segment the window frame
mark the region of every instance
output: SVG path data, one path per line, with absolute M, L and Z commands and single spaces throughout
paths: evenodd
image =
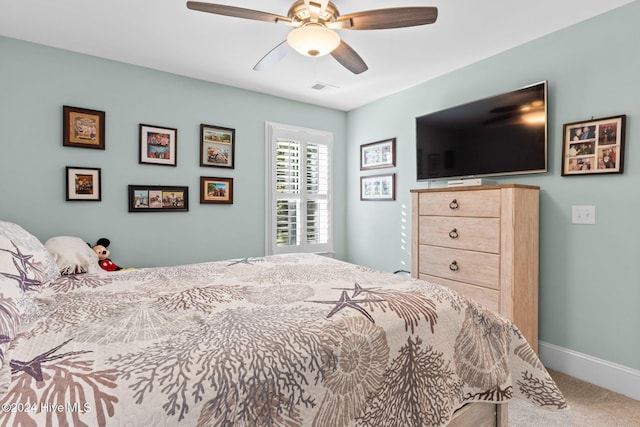
M 333 254 L 333 223 L 334 219 L 333 202 L 333 133 L 331 132 L 265 121 L 266 171 L 265 182 L 266 186 L 265 197 L 265 253 L 269 255 L 287 253 L 308 253 Z M 276 205 L 279 198 L 276 188 L 277 178 L 277 144 L 280 139 L 285 139 L 300 142 L 300 173 L 301 181 L 299 203 L 300 208 L 297 231 L 300 238 L 297 244 L 281 246 L 277 245 Z M 307 144 L 326 145 L 328 152 L 328 187 L 326 196 L 328 221 L 327 222 L 327 243 L 309 243 L 302 237 L 306 235 L 307 201 L 309 200 L 325 198 L 307 194 L 306 178 L 307 174 L 306 149 Z

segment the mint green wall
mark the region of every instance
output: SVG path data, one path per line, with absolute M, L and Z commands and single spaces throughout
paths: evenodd
M 540 337 L 543 341 L 635 369 L 640 369 L 640 260 L 637 247 L 640 237 L 639 215 L 640 207 L 640 151 L 638 147 L 640 132 L 640 57 L 637 53 L 640 45 L 640 1 L 438 78 L 348 113 L 347 236 L 349 261 L 387 270 L 410 269 L 410 188 L 427 188 L 428 182 L 416 182 L 414 117 L 444 108 L 510 90 L 544 80 L 549 81 L 549 173 L 496 179 L 500 183 L 520 183 L 540 186 Z M 627 114 L 625 174 L 615 175 L 561 177 L 562 124 L 620 114 Z M 397 168 L 384 170 L 397 173 L 397 200 L 393 202 L 360 202 L 358 193 L 359 169 L 359 144 L 397 137 Z M 571 205 L 595 205 L 597 224 L 591 226 L 570 224 Z
M 123 266 L 145 266 L 170 265 L 264 254 L 265 166 L 264 121 L 290 124 L 334 132 L 335 181 L 344 182 L 346 113 L 83 55 L 0 37 L 0 219 L 19 223 L 43 240 L 55 235 L 73 235 L 94 243 L 100 237 L 111 238 L 112 260 Z M 106 111 L 106 151 L 62 146 L 62 105 Z M 166 185 L 184 185 L 190 188 L 190 211 L 185 213 L 128 213 L 127 184 Z M 178 128 L 178 167 L 138 164 L 139 123 Z M 234 170 L 199 166 L 199 127 L 201 123 L 236 128 L 236 161 Z M 64 166 L 97 167 L 102 169 L 102 202 L 65 202 Z M 230 205 L 199 205 L 199 176 L 234 177 L 234 203 Z M 335 242 L 337 257 L 345 257 L 345 189 L 336 184 L 334 202 L 336 207 Z

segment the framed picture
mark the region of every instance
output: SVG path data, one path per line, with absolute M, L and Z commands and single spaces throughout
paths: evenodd
M 129 212 L 161 212 L 188 211 L 188 186 L 158 186 L 136 185 L 128 185 L 129 195 Z
M 139 163 L 145 163 L 170 166 L 177 166 L 177 129 L 164 127 L 154 126 L 144 124 L 140 124 L 140 152 Z
M 360 200 L 389 201 L 395 200 L 395 174 L 384 174 L 386 175 L 365 176 L 360 178 Z
M 101 201 L 101 168 L 88 168 L 67 166 L 65 170 L 66 182 L 66 201 Z
M 233 178 L 200 177 L 200 203 L 223 204 L 233 204 Z
M 623 173 L 624 159 L 625 125 L 626 115 L 621 115 L 580 122 L 568 123 L 563 125 L 563 139 L 562 176 L 593 174 L 618 173 Z
M 396 138 L 365 144 L 360 146 L 360 170 L 364 170 L 380 168 L 391 167 L 396 165 L 395 150 Z
M 63 146 L 99 149 L 105 150 L 105 112 L 94 110 L 67 106 L 63 106 Z
M 201 124 L 200 127 L 200 166 L 223 167 L 233 169 L 234 167 L 235 129 Z

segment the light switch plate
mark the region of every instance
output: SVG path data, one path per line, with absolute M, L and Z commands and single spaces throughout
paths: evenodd
M 572 224 L 596 224 L 595 206 L 572 206 Z

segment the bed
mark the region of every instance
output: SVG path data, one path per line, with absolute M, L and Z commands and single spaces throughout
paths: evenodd
M 106 272 L 77 264 L 70 275 L 69 265 L 60 265 L 65 255 L 53 252 L 18 225 L 0 221 L 0 408 L 0 425 L 177 426 L 413 426 L 480 425 L 477 417 L 486 416 L 495 426 L 497 413 L 506 424 L 505 403 L 516 397 L 550 409 L 565 409 L 566 400 L 514 324 L 453 291 L 436 284 L 382 272 L 317 255 L 283 255 L 229 260 L 188 265 Z M 66 255 L 67 264 L 89 257 L 89 253 Z

